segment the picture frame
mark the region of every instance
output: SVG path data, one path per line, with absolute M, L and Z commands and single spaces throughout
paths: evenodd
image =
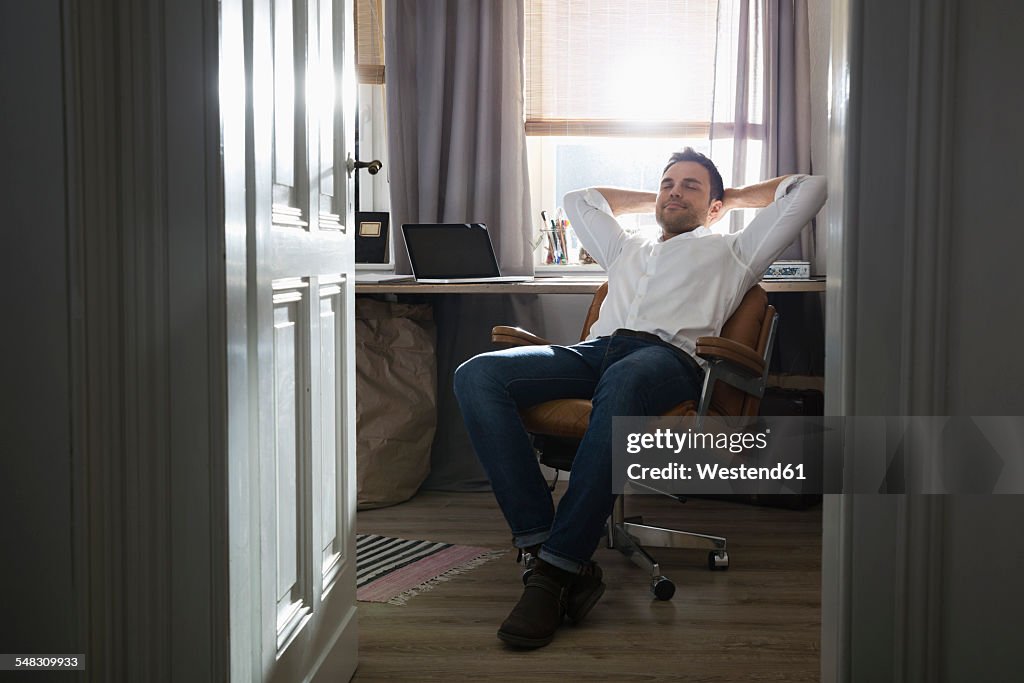
M 357 211 L 356 215 L 355 244 L 355 261 L 357 265 L 370 266 L 377 268 L 389 267 L 392 263 L 390 248 L 390 217 L 388 212 L 369 212 Z

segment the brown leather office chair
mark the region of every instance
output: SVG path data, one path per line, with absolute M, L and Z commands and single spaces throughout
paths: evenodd
M 756 416 L 765 387 L 778 317 L 774 308 L 768 304 L 766 291 L 755 285 L 746 294 L 717 337 L 702 337 L 697 340 L 697 355 L 709 363 L 700 401 L 687 400 L 664 414 L 670 416 L 695 416 L 698 429 L 706 416 Z M 674 595 L 675 585 L 662 575 L 657 561 L 647 553 L 643 546 L 707 549 L 709 569 L 727 569 L 729 563 L 726 538 L 642 524 L 641 518 L 625 518 L 623 496 L 618 496 L 607 529 L 608 547 L 617 549 L 651 574 L 651 589 L 657 599 L 668 600 Z M 541 463 L 559 470 L 569 471 L 578 445 L 588 425 L 591 407 L 590 401 L 581 399 L 560 399 L 533 406 L 520 412 L 526 429 L 533 435 Z M 513 346 L 547 344 L 551 342 L 519 328 L 498 325 L 492 331 L 493 343 Z M 597 291 L 588 311 L 581 337 L 584 341 L 597 318 L 608 288 L 606 283 Z

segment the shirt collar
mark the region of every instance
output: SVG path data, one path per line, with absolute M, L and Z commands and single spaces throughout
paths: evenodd
M 712 234 L 712 231 L 706 226 L 703 225 L 691 231 L 673 237 L 672 239 L 690 239 L 703 237 Z M 661 235 L 655 240 L 659 243 L 664 243 L 665 241 Z

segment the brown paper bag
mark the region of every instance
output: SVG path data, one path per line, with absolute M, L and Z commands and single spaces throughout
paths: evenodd
M 430 306 L 392 303 L 359 297 L 356 301 L 355 337 L 356 341 L 356 373 L 357 499 L 359 509 L 383 507 L 405 501 L 414 495 L 430 471 L 430 451 L 436 427 L 436 364 L 435 345 L 436 333 Z

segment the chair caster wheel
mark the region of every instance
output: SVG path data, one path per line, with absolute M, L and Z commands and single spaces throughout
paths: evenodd
M 521 577 L 523 585 L 525 586 L 530 578 L 534 572 L 534 568 L 530 567 L 523 570 Z
M 651 592 L 657 600 L 664 601 L 670 600 L 673 596 L 675 592 L 675 586 L 673 582 L 665 576 L 657 576 L 652 579 L 651 584 Z
M 721 570 L 728 570 L 729 566 L 729 557 L 727 551 L 721 550 L 723 551 L 711 551 L 708 555 L 708 567 L 710 571 Z

